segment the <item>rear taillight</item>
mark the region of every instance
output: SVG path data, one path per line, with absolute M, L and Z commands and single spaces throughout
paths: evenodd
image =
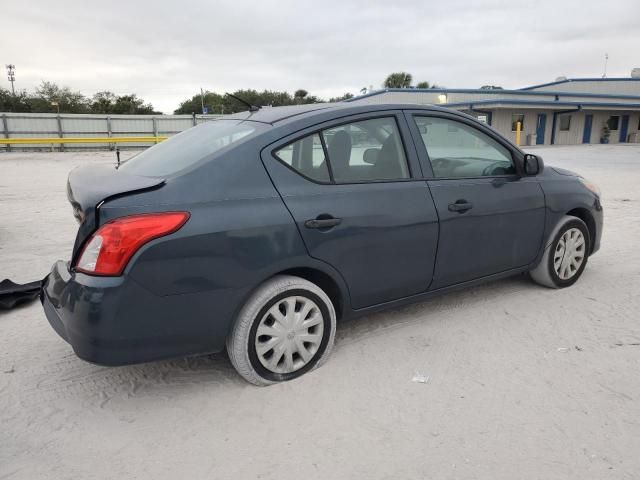
M 151 240 L 173 233 L 181 228 L 189 218 L 189 212 L 168 212 L 136 215 L 119 218 L 106 223 L 97 230 L 87 242 L 75 266 L 77 271 L 95 275 L 112 276 L 117 276 L 121 274 L 130 259 L 139 248 Z

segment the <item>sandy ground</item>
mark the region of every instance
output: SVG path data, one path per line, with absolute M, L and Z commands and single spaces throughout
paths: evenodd
M 335 479 L 347 478 L 620 479 L 640 476 L 640 147 L 636 146 L 537 147 L 547 163 L 579 171 L 602 186 L 606 224 L 601 251 L 591 259 L 583 277 L 574 287 L 557 292 L 539 287 L 520 277 L 496 282 L 419 304 L 339 324 L 334 355 L 324 367 L 295 381 L 266 388 L 252 387 L 239 378 L 224 355 L 159 362 L 131 367 L 105 368 L 84 363 L 50 328 L 38 303 L 0 315 L 0 479 L 190 478 Z M 55 259 L 69 257 L 76 226 L 65 197 L 65 177 L 72 167 L 81 163 L 114 161 L 111 153 L 23 154 L 0 154 L 0 276 L 26 282 L 44 276 Z M 428 383 L 412 383 L 415 372 L 430 376 Z

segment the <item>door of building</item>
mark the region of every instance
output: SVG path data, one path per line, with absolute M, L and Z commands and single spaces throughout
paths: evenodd
M 585 121 L 583 134 L 582 143 L 585 144 L 591 143 L 591 135 L 593 119 L 593 115 L 588 113 L 585 117 Z

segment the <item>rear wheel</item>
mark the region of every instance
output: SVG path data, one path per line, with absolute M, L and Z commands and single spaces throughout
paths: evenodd
M 540 264 L 530 272 L 532 279 L 537 283 L 552 288 L 563 288 L 573 285 L 581 275 L 586 266 L 590 249 L 590 240 L 588 228 L 582 220 L 576 217 L 566 216 L 556 230 L 551 243 L 546 248 Z
M 328 357 L 333 345 L 335 336 L 336 316 L 333 304 L 324 291 L 314 284 L 299 277 L 280 275 L 269 280 L 256 291 L 243 307 L 227 340 L 227 350 L 232 363 L 243 378 L 256 385 L 267 385 L 296 378 L 320 366 Z

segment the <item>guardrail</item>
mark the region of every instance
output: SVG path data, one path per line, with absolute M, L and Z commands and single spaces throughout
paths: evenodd
M 57 137 L 47 138 L 38 138 L 34 137 L 30 138 L 0 138 L 0 145 L 20 145 L 43 144 L 47 145 L 60 144 L 80 144 L 97 143 L 104 144 L 127 143 L 157 143 L 161 141 L 166 140 L 169 136 L 147 136 L 143 137 L 73 137 L 61 138 Z

